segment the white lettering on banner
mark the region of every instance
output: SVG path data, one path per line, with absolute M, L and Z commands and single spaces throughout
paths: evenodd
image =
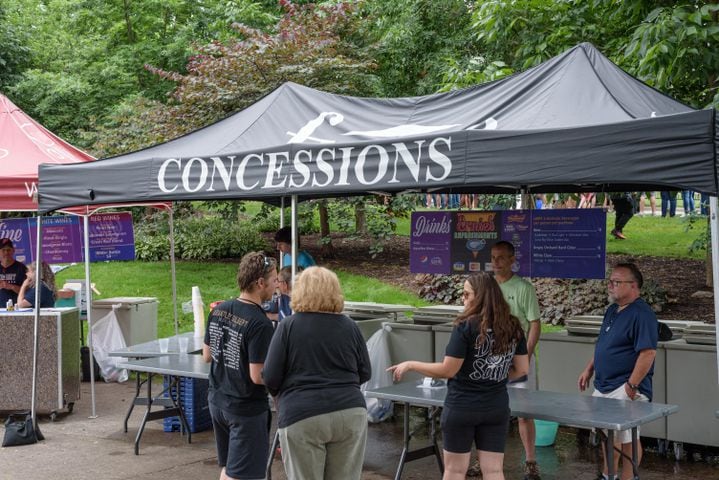
M 37 184 L 34 182 L 29 183 L 25 182 L 25 186 L 28 197 L 32 198 L 36 197 L 38 192 L 37 188 Z
M 182 179 L 183 187 L 185 191 L 192 193 L 199 191 L 204 185 L 207 179 L 208 171 L 208 166 L 204 159 L 198 157 L 194 157 L 189 159 L 184 169 L 183 168 Z M 192 165 L 197 162 L 200 166 L 200 175 L 198 180 L 197 178 L 197 185 L 194 189 L 190 185 L 190 179 L 195 177 L 191 177 L 192 169 Z
M 213 192 L 219 190 L 230 192 L 234 188 L 231 180 L 234 174 L 234 183 L 239 190 L 293 188 L 360 185 L 369 186 L 383 183 L 406 184 L 407 188 L 415 187 L 417 182 L 441 182 L 451 174 L 453 165 L 448 155 L 452 150 L 452 137 L 436 137 L 430 140 L 416 140 L 409 144 L 398 142 L 389 145 L 373 144 L 358 147 L 322 148 L 318 150 L 302 149 L 295 152 L 285 151 L 247 154 L 238 163 L 235 156 L 192 157 L 186 160 L 170 158 L 163 161 L 158 170 L 157 185 L 163 193 L 172 193 L 181 190 L 188 193 L 203 191 Z M 250 186 L 245 183 L 252 178 L 257 180 Z M 252 176 L 247 178 L 249 162 Z M 390 172 L 390 158 L 394 159 Z
M 0 238 L 7 238 L 14 242 L 18 242 L 22 241 L 23 233 L 21 228 L 14 229 L 10 228 L 5 222 L 0 222 Z
M 167 159 L 161 164 L 158 174 L 158 185 L 161 191 L 166 193 L 170 193 L 176 190 L 178 186 L 176 186 L 171 189 L 166 188 L 165 179 L 167 167 L 171 162 L 177 165 L 178 171 L 181 167 L 181 162 L 177 159 Z
M 213 162 L 213 173 L 212 173 L 210 186 L 207 191 L 214 191 L 214 180 L 217 172 L 219 172 L 219 175 L 225 187 L 226 192 L 230 188 L 232 172 L 233 169 L 235 156 L 227 156 L 230 160 L 229 168 L 227 167 L 220 157 L 210 157 Z
M 329 154 L 329 161 L 333 160 L 335 153 L 334 149 L 325 148 L 320 150 L 317 155 L 316 162 L 318 170 L 325 174 L 327 178 L 326 182 L 322 183 L 318 182 L 316 175 L 313 179 L 312 184 L 313 187 L 324 187 L 330 184 L 332 180 L 334 175 L 334 171 L 332 167 L 328 162 L 324 160 L 323 156 L 324 152 Z
M 451 231 L 451 220 L 448 216 L 444 216 L 439 222 L 434 219 L 423 216 L 419 216 L 415 225 L 415 228 L 412 233 L 412 237 L 420 237 L 426 234 L 449 234 Z

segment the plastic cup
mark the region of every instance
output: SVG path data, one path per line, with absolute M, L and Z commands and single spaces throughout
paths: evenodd
M 179 349 L 181 353 L 186 353 L 188 352 L 189 342 L 189 338 L 187 337 L 179 337 L 178 341 L 179 343 Z
M 169 344 L 169 338 L 160 338 L 159 341 L 160 352 L 162 353 L 166 353 L 168 352 Z

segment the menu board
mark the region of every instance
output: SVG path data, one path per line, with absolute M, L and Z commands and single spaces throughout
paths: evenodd
M 410 270 L 414 273 L 469 273 L 481 271 L 492 271 L 491 260 L 491 247 L 501 240 L 511 242 L 515 248 L 515 263 L 511 269 L 519 275 L 531 277 L 576 278 L 604 278 L 606 255 L 606 213 L 601 209 L 559 209 L 547 210 L 460 211 L 456 212 L 416 212 L 412 214 L 412 228 L 410 248 Z
M 90 235 L 90 261 L 121 260 L 135 260 L 134 237 L 132 218 L 129 212 L 99 213 L 89 217 Z M 42 217 L 42 236 L 43 260 L 51 264 L 80 262 L 84 262 L 84 239 L 82 218 L 75 216 Z M 9 238 L 13 241 L 16 260 L 26 263 L 33 262 L 35 257 L 37 233 L 37 217 L 0 219 L 0 238 Z

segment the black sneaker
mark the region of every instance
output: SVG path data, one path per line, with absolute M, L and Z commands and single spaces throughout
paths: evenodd
M 525 473 L 524 480 L 542 480 L 539 473 L 539 469 L 538 465 L 536 461 L 525 461 Z

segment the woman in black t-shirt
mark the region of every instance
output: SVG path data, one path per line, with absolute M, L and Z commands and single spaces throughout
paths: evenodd
M 431 363 L 409 361 L 390 367 L 396 380 L 400 380 L 406 371 L 414 371 L 436 378 L 450 378 L 441 421 L 445 465 L 444 480 L 456 479 L 464 480 L 469 465 L 472 442 L 476 443 L 484 480 L 503 480 L 503 461 L 509 418 L 509 399 L 506 386 L 508 379 L 518 379 L 527 375 L 528 363 L 526 340 L 518 319 L 512 316 L 497 282 L 487 273 L 482 272 L 471 276 L 465 281 L 463 292 L 464 311 L 457 319 L 442 363 Z

